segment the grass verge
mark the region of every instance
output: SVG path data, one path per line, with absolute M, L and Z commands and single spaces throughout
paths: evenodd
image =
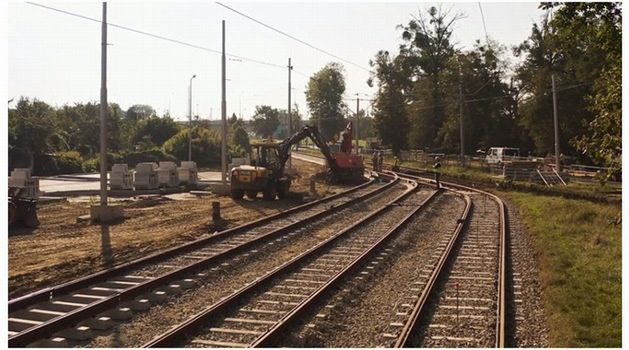
M 622 282 L 621 226 L 613 223 L 621 213 L 620 205 L 596 203 L 588 201 L 536 195 L 531 193 L 503 192 L 499 196 L 511 200 L 515 203 L 540 255 L 540 274 L 549 330 L 550 347 L 621 347 L 622 329 Z

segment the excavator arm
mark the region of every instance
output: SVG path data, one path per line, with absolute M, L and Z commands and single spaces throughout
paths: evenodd
M 332 172 L 335 176 L 339 174 L 339 169 L 335 159 L 333 158 L 328 146 L 323 139 L 317 128 L 313 126 L 304 126 L 301 130 L 279 144 L 279 155 L 282 171 L 286 162 L 290 156 L 290 151 L 292 146 L 298 143 L 306 138 L 310 138 L 313 142 L 320 150 L 328 162 Z

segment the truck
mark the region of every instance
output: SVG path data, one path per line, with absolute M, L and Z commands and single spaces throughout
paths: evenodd
M 519 148 L 507 147 L 491 147 L 486 153 L 485 160 L 488 164 L 493 165 L 499 165 L 503 163 L 508 160 L 512 160 L 520 156 L 520 152 Z

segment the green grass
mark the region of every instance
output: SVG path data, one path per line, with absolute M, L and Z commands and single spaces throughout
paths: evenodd
M 502 198 L 511 199 L 517 206 L 539 253 L 542 287 L 550 335 L 550 347 L 621 347 L 622 330 L 621 315 L 622 288 L 621 259 L 621 226 L 611 224 L 621 213 L 620 205 L 594 203 L 587 201 L 544 196 L 527 193 L 513 192 L 499 193 Z

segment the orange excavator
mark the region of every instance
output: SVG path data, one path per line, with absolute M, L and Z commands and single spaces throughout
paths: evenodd
M 341 174 L 341 178 L 347 181 L 362 179 L 364 171 L 363 157 L 354 152 L 353 151 L 353 142 L 352 144 L 353 126 L 351 121 L 349 121 L 341 135 L 341 139 L 340 152 L 333 152 L 332 155 L 336 163 L 338 170 Z

